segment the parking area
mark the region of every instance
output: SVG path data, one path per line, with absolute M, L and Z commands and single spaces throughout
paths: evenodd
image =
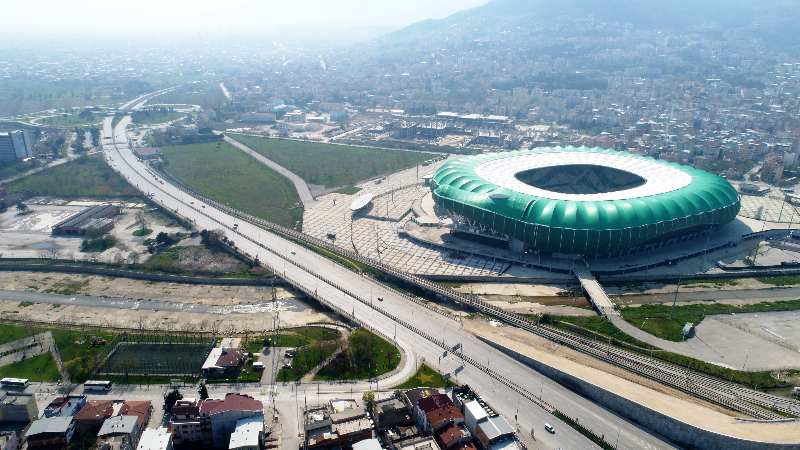
M 147 251 L 141 243 L 146 239 L 155 237 L 161 230 L 172 234 L 181 228 L 169 227 L 156 217 L 151 216 L 149 228 L 153 230 L 152 235 L 136 237 L 132 234 L 136 229 L 136 212 L 145 205 L 120 201 L 101 202 L 90 200 L 67 200 L 44 197 L 35 197 L 26 203 L 31 212 L 23 215 L 15 208 L 10 208 L 4 213 L 0 213 L 0 255 L 5 258 L 50 258 L 54 255 L 60 258 L 79 259 L 95 258 L 105 261 L 113 261 L 117 254 L 127 257 L 132 252 L 142 253 Z M 120 205 L 121 213 L 113 218 L 115 227 L 109 232 L 117 238 L 117 246 L 98 254 L 81 253 L 80 246 L 85 237 L 72 235 L 51 235 L 52 227 L 63 220 L 87 208 L 102 203 L 112 203 Z

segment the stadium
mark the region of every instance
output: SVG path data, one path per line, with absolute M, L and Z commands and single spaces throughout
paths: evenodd
M 431 186 L 434 203 L 450 212 L 454 223 L 454 234 L 476 241 L 498 240 L 518 251 L 542 251 L 560 254 L 614 257 L 652 249 L 704 235 L 734 219 L 741 207 L 738 193 L 727 180 L 703 170 L 629 153 L 597 148 L 554 147 L 469 156 L 446 162 L 434 175 Z

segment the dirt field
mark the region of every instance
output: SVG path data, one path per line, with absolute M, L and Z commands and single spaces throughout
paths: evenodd
M 97 276 L 53 273 L 0 271 L 0 290 L 19 290 L 43 292 L 57 292 L 67 289 L 74 289 L 74 294 L 150 300 L 157 300 L 186 303 L 199 303 L 209 305 L 225 306 L 271 298 L 269 288 L 260 286 L 234 286 L 200 285 L 173 283 L 160 283 L 134 279 Z M 281 298 L 297 298 L 296 294 L 279 286 L 277 296 Z
M 522 330 L 510 327 L 493 327 L 485 320 L 465 321 L 464 326 L 472 333 L 481 335 L 559 369 L 572 374 L 611 391 L 623 393 L 625 397 L 683 421 L 697 425 L 705 429 L 753 440 L 773 442 L 798 442 L 797 424 L 793 422 L 769 424 L 739 421 L 734 417 L 747 417 L 743 414 L 729 411 L 653 381 L 636 375 L 578 352 L 544 339 Z

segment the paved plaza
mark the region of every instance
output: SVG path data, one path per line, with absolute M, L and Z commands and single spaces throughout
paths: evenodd
M 434 173 L 445 161 L 440 161 L 431 165 L 414 167 L 388 176 L 380 181 L 370 180 L 356 185 L 363 190 L 354 195 L 334 193 L 319 197 L 315 206 L 306 210 L 304 216 L 304 232 L 323 239 L 331 239 L 335 234 L 335 244 L 357 250 L 361 254 L 416 274 L 431 275 L 459 275 L 476 276 L 499 275 L 509 267 L 510 263 L 456 252 L 426 247 L 411 241 L 398 232 L 413 216 L 412 210 L 414 203 L 430 192 L 429 188 L 421 184 L 419 177 Z M 354 215 L 349 208 L 354 199 L 369 192 L 375 197 L 365 211 L 360 211 Z

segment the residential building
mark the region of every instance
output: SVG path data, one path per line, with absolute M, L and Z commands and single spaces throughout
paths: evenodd
M 373 438 L 371 439 L 367 439 L 357 442 L 352 445 L 352 450 L 382 450 L 381 442 L 377 439 Z
M 200 409 L 197 401 L 193 399 L 183 399 L 177 401 L 170 411 L 170 427 L 173 431 L 173 441 L 175 445 L 179 446 L 190 443 L 202 441 L 201 427 L 199 417 L 200 413 Z
M 249 417 L 263 415 L 263 403 L 247 395 L 228 393 L 224 399 L 207 399 L 201 403 L 199 416 L 201 428 L 203 447 L 221 447 L 229 444 L 231 435 L 234 431 L 238 420 Z
M 362 440 L 372 438 L 372 428 L 369 420 L 364 418 L 351 421 L 333 424 L 326 428 L 320 428 L 307 433 L 307 449 L 329 449 L 351 445 Z
M 37 419 L 39 415 L 39 411 L 34 394 L 20 393 L 4 391 L 0 394 L 0 422 L 30 422 Z
M 331 111 L 340 109 L 344 108 L 344 104 L 343 103 L 333 102 L 320 102 L 319 105 L 319 112 L 331 112 Z
M 27 442 L 28 448 L 33 449 L 41 447 L 49 449 L 64 447 L 70 443 L 75 431 L 76 425 L 71 417 L 54 417 L 41 419 L 32 422 L 30 426 L 24 435 L 23 440 Z
M 304 111 L 299 110 L 296 110 L 285 113 L 283 121 L 291 123 L 306 123 L 306 115 Z
M 0 161 L 10 161 L 28 158 L 33 156 L 32 149 L 32 145 L 27 131 L 23 130 L 18 130 L 10 132 L 0 133 Z
M 269 112 L 252 112 L 250 113 L 244 113 L 239 116 L 239 121 L 243 123 L 275 123 L 277 119 L 276 114 Z
M 140 433 L 140 429 L 137 422 L 138 418 L 135 416 L 119 415 L 105 420 L 102 425 L 98 434 L 99 442 L 103 443 L 97 447 L 104 447 L 110 450 L 134 450 L 138 444 Z
M 136 417 L 140 433 L 146 428 L 149 422 L 152 410 L 152 402 L 148 400 L 149 401 L 126 401 L 118 414 L 123 415 Z
M 97 429 L 101 428 L 105 420 L 114 416 L 114 402 L 111 400 L 96 400 L 92 401 L 88 401 L 74 417 L 74 420 L 77 425 L 92 429 Z
M 377 429 L 387 428 L 399 425 L 403 426 L 412 424 L 412 419 L 408 409 L 404 403 L 395 396 L 389 399 L 374 401 L 372 410 Z
M 346 118 L 347 116 L 347 110 L 344 108 L 338 108 L 330 111 L 330 121 L 333 122 L 337 122 L 342 120 Z
M 460 448 L 471 442 L 472 435 L 463 423 L 458 423 L 450 422 L 435 431 L 434 434 L 436 441 L 443 450 Z
M 453 405 L 444 407 L 429 412 L 425 414 L 426 419 L 423 426 L 423 432 L 430 434 L 434 433 L 439 429 L 451 423 L 463 424 L 464 420 L 464 415 Z
M 259 450 L 264 436 L 264 428 L 263 415 L 258 415 L 237 420 L 235 431 L 231 435 L 228 448 L 232 450 Z
M 419 438 L 413 439 L 407 442 L 403 442 L 396 446 L 397 450 L 440 450 L 439 446 L 433 437 L 421 437 Z
M 427 413 L 445 407 L 454 405 L 452 400 L 445 394 L 436 394 L 420 399 L 417 405 L 417 425 L 425 432 L 430 432 L 430 424 L 427 417 Z
M 19 444 L 19 440 L 15 431 L 0 431 L 0 450 L 18 450 L 20 446 Z
M 164 427 L 160 427 L 156 429 L 146 429 L 141 435 L 136 450 L 173 450 L 173 443 L 172 434 L 169 428 Z
M 66 397 L 58 397 L 51 402 L 44 410 L 44 417 L 74 417 L 87 402 L 87 396 L 68 396 Z
M 134 147 L 133 152 L 136 157 L 142 160 L 147 160 L 158 159 L 161 154 L 160 150 L 156 147 L 143 146 L 139 147 Z
M 413 422 L 417 423 L 419 419 L 418 416 L 419 410 L 417 406 L 420 400 L 424 398 L 439 394 L 438 389 L 428 388 L 416 388 L 405 391 L 405 400 L 407 407 L 411 410 Z
M 208 119 L 212 121 L 216 121 L 217 119 L 217 114 L 215 110 L 210 108 L 206 108 L 203 112 L 208 118 Z
M 236 348 L 223 347 L 212 349 L 201 369 L 201 376 L 208 378 L 231 378 L 236 376 L 244 363 L 245 355 L 244 349 Z

